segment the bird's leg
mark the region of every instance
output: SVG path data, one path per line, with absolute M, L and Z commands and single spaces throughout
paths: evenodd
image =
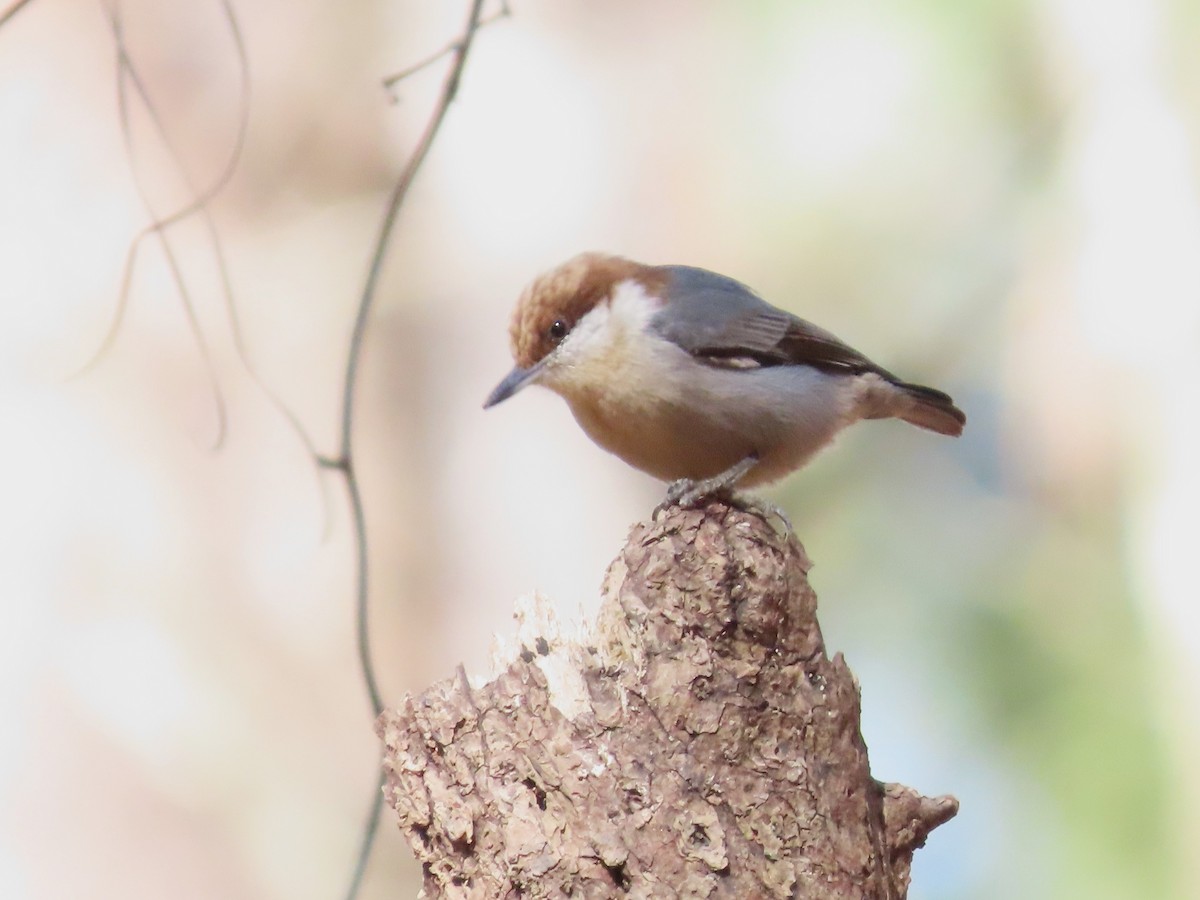
M 698 501 L 714 495 L 729 495 L 734 484 L 749 472 L 759 461 L 756 454 L 751 454 L 728 469 L 714 476 L 702 479 L 680 479 L 671 483 L 667 489 L 666 503 L 687 507 L 695 505 Z
M 694 506 L 701 500 L 714 496 L 721 496 L 738 509 L 756 514 L 768 521 L 773 517 L 778 518 L 789 534 L 795 533 L 790 520 L 779 506 L 762 499 L 733 493 L 733 486 L 759 462 L 758 454 L 751 454 L 725 471 L 704 479 L 680 479 L 670 484 L 664 501 L 655 512 L 671 505 L 686 507 Z

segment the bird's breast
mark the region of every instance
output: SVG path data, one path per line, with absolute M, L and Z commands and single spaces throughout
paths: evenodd
M 666 481 L 682 478 L 700 479 L 720 473 L 748 455 L 752 448 L 744 436 L 713 427 L 711 423 L 691 409 L 638 399 L 633 402 L 621 402 L 623 398 L 607 397 L 603 398 L 583 398 L 569 401 L 570 408 L 580 425 L 594 442 L 638 469 Z
M 754 453 L 761 461 L 740 483 L 743 488 L 774 481 L 804 464 L 852 419 L 852 380 L 829 375 L 807 367 L 785 366 L 754 370 L 710 368 L 689 358 L 675 365 L 643 368 L 641 378 L 619 380 L 570 402 L 573 414 L 594 441 L 635 467 L 664 480 L 705 478 L 717 475 Z

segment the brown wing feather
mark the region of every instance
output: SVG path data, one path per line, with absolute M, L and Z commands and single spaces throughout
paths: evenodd
M 669 306 L 655 321 L 654 326 L 659 333 L 698 358 L 716 361 L 737 360 L 761 365 L 804 364 L 828 371 L 857 372 L 875 372 L 893 382 L 894 377 L 829 332 L 769 304 L 740 282 L 705 270 L 683 266 L 668 266 L 657 269 L 665 276 L 666 296 Z
M 827 331 L 807 321 L 793 317 L 790 326 L 779 342 L 779 349 L 789 363 L 805 364 L 827 371 L 839 371 L 855 373 L 873 372 L 892 382 L 899 382 L 896 377 Z
M 772 309 L 769 313 L 753 312 L 725 322 L 718 339 L 696 345 L 690 350 L 697 356 L 717 359 L 732 358 L 750 358 L 765 366 L 788 364 L 803 364 L 825 371 L 852 373 L 873 372 L 890 381 L 897 382 L 897 378 L 827 331 L 803 319 Z

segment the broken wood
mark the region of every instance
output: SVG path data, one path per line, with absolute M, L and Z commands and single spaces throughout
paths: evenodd
M 599 617 L 582 637 L 564 637 L 543 603 L 523 607 L 519 637 L 487 684 L 470 685 L 464 671 L 381 715 L 376 728 L 384 742 L 385 798 L 424 869 L 424 896 L 432 898 L 781 898 L 902 900 L 907 894 L 912 853 L 958 809 L 953 797 L 926 798 L 903 786 L 874 781 L 861 735 L 859 687 L 840 654 L 828 659 L 816 617 L 816 598 L 806 578 L 810 563 L 794 536 L 781 536 L 759 517 L 714 501 L 702 509 L 670 509 L 636 527 L 607 574 Z

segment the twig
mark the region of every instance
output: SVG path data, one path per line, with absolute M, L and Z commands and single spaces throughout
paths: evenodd
M 107 11 L 118 55 L 118 85 L 122 132 L 137 188 L 152 221 L 133 238 L 128 252 L 116 309 L 106 334 L 90 359 L 71 377 L 78 377 L 92 369 L 106 353 L 120 330 L 128 304 L 131 279 L 141 243 L 152 234 L 160 234 L 172 225 L 188 218 L 199 211 L 204 211 L 213 245 L 220 245 L 206 205 L 229 183 L 241 155 L 248 126 L 249 110 L 248 61 L 237 18 L 227 0 L 221 0 L 239 60 L 241 102 L 238 119 L 238 131 L 228 160 L 215 180 L 201 192 L 196 188 L 170 138 L 164 122 L 127 50 L 118 5 L 114 2 L 107 4 Z M 124 82 L 125 77 L 131 82 L 153 126 L 185 185 L 193 196 L 191 201 L 168 215 L 157 216 L 137 176 Z M 222 282 L 228 284 L 227 272 L 221 271 Z M 235 343 L 241 345 L 235 326 Z
M 468 53 L 481 24 L 482 0 L 473 0 L 462 36 L 449 49 L 452 61 L 430 121 L 389 196 L 375 242 L 349 343 L 342 395 L 342 412 L 338 456 L 318 458 L 322 465 L 343 473 L 353 518 L 357 552 L 356 569 L 356 631 L 361 672 L 373 714 L 377 718 L 384 710 L 371 655 L 368 615 L 368 545 L 362 496 L 353 454 L 353 432 L 355 391 L 366 328 L 374 302 L 383 265 L 399 211 L 416 176 L 426 158 L 457 92 Z M 364 832 L 358 860 L 346 896 L 350 900 L 357 897 L 378 826 L 383 797 L 377 788 Z
M 0 15 L 0 29 L 30 2 L 30 0 L 17 0 L 11 6 Z
M 347 900 L 355 900 L 362 883 L 373 845 L 373 838 L 377 832 L 382 812 L 382 799 L 385 780 L 384 772 L 380 769 L 364 826 L 358 854 L 347 894 Z
M 135 245 L 146 235 L 152 232 L 158 239 L 210 382 L 217 413 L 217 433 L 212 449 L 218 449 L 224 440 L 227 418 L 225 403 L 217 377 L 211 351 L 205 338 L 179 262 L 164 227 L 158 226 L 158 219 L 146 188 L 138 176 L 132 132 L 126 80 L 131 81 L 156 127 L 165 135 L 165 130 L 154 106 L 126 50 L 122 23 L 116 2 L 107 7 L 117 50 L 118 71 L 117 76 L 119 117 L 123 136 L 133 172 L 135 186 L 146 210 L 154 222 L 135 239 Z M 136 250 L 130 250 L 122 283 L 122 293 L 113 326 L 100 350 L 102 354 L 119 327 L 127 301 L 133 266 L 136 260 Z
M 123 269 L 117 304 L 107 333 L 90 359 L 69 378 L 77 378 L 91 370 L 108 351 L 120 330 L 127 309 L 133 274 L 142 243 L 153 234 L 159 238 L 186 311 L 191 328 L 215 383 L 210 356 L 188 294 L 183 276 L 165 233 L 172 225 L 198 214 L 204 224 L 215 259 L 235 355 L 251 380 L 288 424 L 311 458 L 319 459 L 315 445 L 296 415 L 267 383 L 252 363 L 242 332 L 231 278 L 223 244 L 209 205 L 231 180 L 243 152 L 249 121 L 249 64 L 243 36 L 236 14 L 229 0 L 220 0 L 238 60 L 240 86 L 237 131 L 228 159 L 215 179 L 206 187 L 199 189 L 189 175 L 149 92 L 125 45 L 119 12 L 115 3 L 107 7 L 118 55 L 118 83 L 122 130 L 132 165 L 133 151 L 124 78 L 132 84 L 158 136 L 184 183 L 193 196 L 187 204 L 164 216 L 156 215 L 145 192 L 135 178 L 143 203 L 153 220 L 131 240 Z M 324 480 L 318 478 L 323 520 L 322 536 L 327 536 L 331 523 L 330 504 Z M 217 446 L 224 429 L 224 404 L 218 388 L 214 387 L 220 425 Z
M 404 80 L 427 68 L 447 55 L 461 50 L 465 38 L 459 38 L 422 60 L 384 79 L 383 86 L 390 91 L 395 85 Z M 499 10 L 490 16 L 480 19 L 475 30 L 480 30 L 502 18 L 511 16 L 511 10 L 506 0 L 503 1 Z
M 193 182 L 145 85 L 127 50 L 117 4 L 108 5 L 108 13 L 118 53 L 118 84 L 123 133 L 132 164 L 133 148 L 128 117 L 124 78 L 129 78 L 163 145 L 192 196 L 191 201 L 166 216 L 157 216 L 139 182 L 138 188 L 152 221 L 132 239 L 123 271 L 117 306 L 107 334 L 92 357 L 72 378 L 88 372 L 108 350 L 120 329 L 128 303 L 133 273 L 141 243 L 151 235 L 157 235 L 162 244 L 202 354 L 211 367 L 211 362 L 180 271 L 165 234 L 169 227 L 199 213 L 204 224 L 215 259 L 235 355 L 252 381 L 289 425 L 312 459 L 320 458 L 311 438 L 295 414 L 266 382 L 253 365 L 243 336 L 228 264 L 221 239 L 209 205 L 231 180 L 243 153 L 249 122 L 249 61 L 238 17 L 230 0 L 219 0 L 238 61 L 239 81 L 239 105 L 236 134 L 226 162 L 212 182 L 202 189 Z M 324 524 L 321 532 L 327 536 L 331 524 L 330 504 L 324 481 L 318 478 Z M 223 404 L 218 391 L 217 402 L 223 432 Z

